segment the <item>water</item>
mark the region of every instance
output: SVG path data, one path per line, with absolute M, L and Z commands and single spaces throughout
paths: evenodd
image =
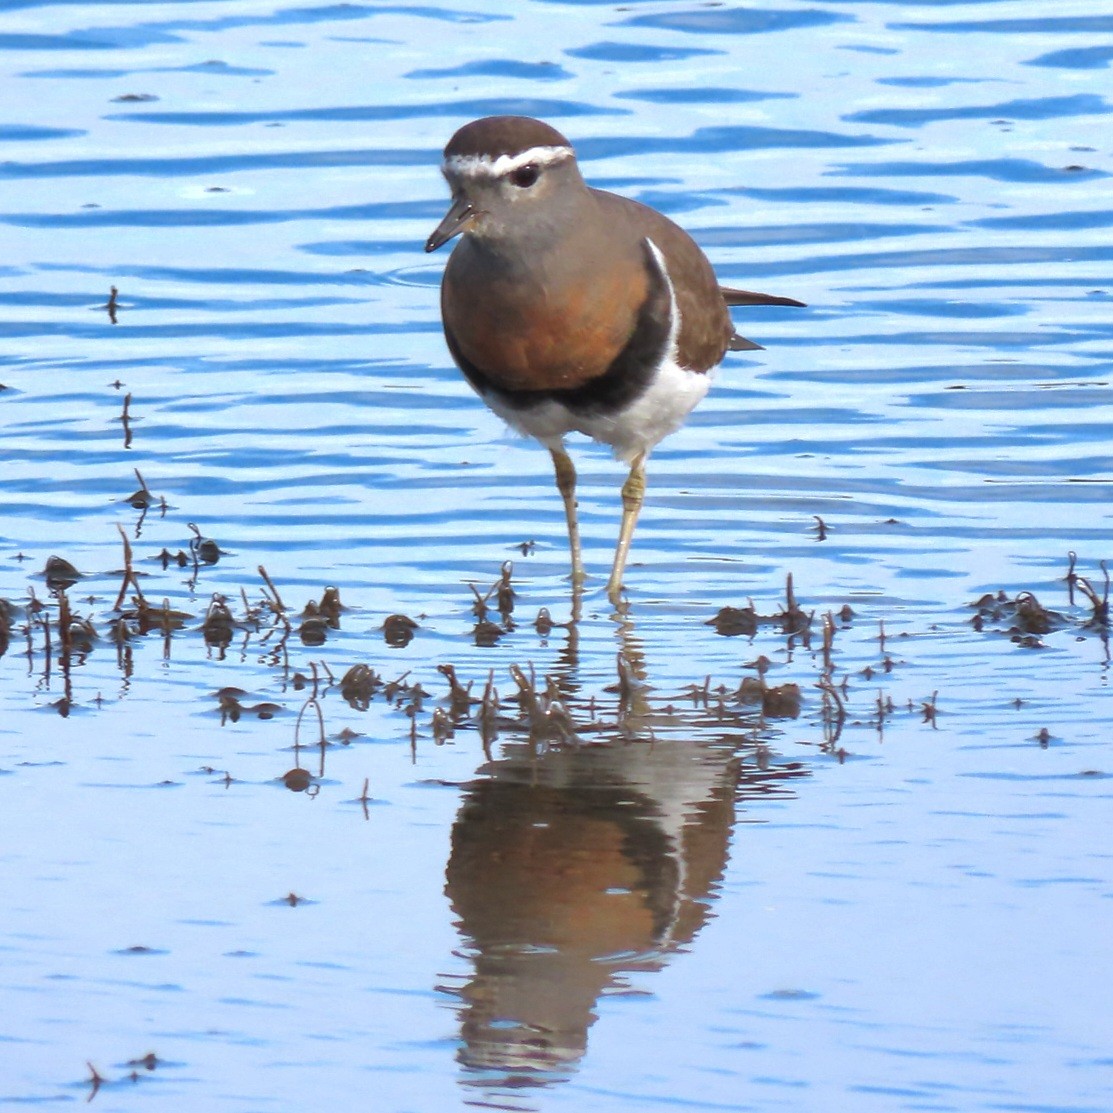
M 103 1110 L 431 1109 L 1104 1110 L 1113 1105 L 1108 928 L 1109 646 L 1072 571 L 1103 595 L 1113 493 L 1109 17 L 1094 3 L 826 3 L 755 8 L 659 2 L 277 6 L 266 0 L 3 5 L 1 358 L 0 596 L 12 605 L 0 675 L 1 950 L 0 1105 L 85 1103 Z M 808 310 L 739 310 L 738 327 L 767 351 L 731 358 L 688 426 L 656 451 L 629 572 L 629 612 L 616 617 L 601 592 L 617 526 L 622 470 L 598 446 L 575 444 L 589 585 L 582 622 L 570 630 L 563 516 L 544 451 L 505 432 L 449 364 L 436 315 L 441 257 L 420 250 L 446 205 L 438 151 L 457 125 L 493 111 L 542 115 L 571 136 L 589 180 L 660 207 L 693 231 L 726 283 L 796 296 Z M 517 597 L 511 621 L 473 612 L 508 560 Z M 708 622 L 751 601 L 760 621 L 729 637 Z M 61 597 L 43 572 L 54 556 L 83 574 Z M 333 586 L 344 608 L 332 623 L 301 618 Z M 785 617 L 787 575 L 805 617 Z M 444 664 L 471 690 L 452 701 Z

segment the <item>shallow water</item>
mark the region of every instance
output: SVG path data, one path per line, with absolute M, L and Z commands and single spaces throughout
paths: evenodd
M 265 1 L 61 4 L 3 3 L 0 139 L 1 596 L 12 605 L 0 675 L 0 815 L 4 815 L 0 1105 L 87 1101 L 103 1110 L 431 1109 L 1104 1110 L 1113 1105 L 1109 959 L 1109 645 L 1077 575 L 1102 599 L 1113 493 L 1111 19 L 1097 4 L 828 2 L 761 9 L 663 2 L 277 6 Z M 628 577 L 629 611 L 616 617 L 601 591 L 618 522 L 622 469 L 597 445 L 575 444 L 589 584 L 582 621 L 571 629 L 563 516 L 546 452 L 507 433 L 452 368 L 440 334 L 436 293 L 444 255 L 420 251 L 446 204 L 438 151 L 457 125 L 494 111 L 539 114 L 571 136 L 588 179 L 661 208 L 694 232 L 724 282 L 799 297 L 807 310 L 739 310 L 737 325 L 767 350 L 730 358 L 688 426 L 656 450 Z M 474 613 L 508 560 L 514 614 Z M 301 616 L 331 585 L 345 607 L 333 625 Z M 82 574 L 63 594 L 45 568 L 55 555 Z M 735 635 L 711 624 L 722 607 L 749 604 Z M 451 699 L 446 664 L 471 693 Z M 785 613 L 788 574 L 802 615 Z

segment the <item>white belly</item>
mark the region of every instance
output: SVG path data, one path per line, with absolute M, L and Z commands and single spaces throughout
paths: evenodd
M 670 358 L 658 369 L 646 390 L 631 404 L 622 410 L 609 413 L 576 413 L 558 401 L 548 401 L 526 409 L 517 409 L 504 404 L 495 396 L 484 398 L 491 409 L 517 431 L 536 438 L 548 448 L 556 448 L 567 433 L 578 432 L 613 447 L 616 458 L 627 463 L 643 452 L 647 453 L 666 436 L 679 429 L 691 411 L 706 395 L 714 369 L 706 373 L 695 373 L 680 367 Z

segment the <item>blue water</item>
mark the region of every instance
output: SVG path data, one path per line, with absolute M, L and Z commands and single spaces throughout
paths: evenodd
M 1112 1104 L 1109 642 L 1094 613 L 1113 551 L 1112 17 L 1090 0 L 1050 13 L 1026 0 L 909 4 L 849 0 L 759 8 L 672 2 L 273 5 L 252 0 L 97 4 L 0 2 L 0 421 L 0 771 L 0 1106 L 87 1102 L 104 1110 L 646 1110 L 1108 1110 Z M 508 433 L 452 368 L 439 328 L 437 289 L 444 256 L 421 251 L 447 204 L 438 153 L 459 124 L 498 111 L 541 115 L 570 136 L 588 180 L 667 211 L 703 244 L 723 282 L 796 297 L 809 308 L 738 310 L 736 324 L 766 350 L 730 357 L 689 424 L 657 449 L 627 577 L 629 610 L 616 616 L 604 594 L 624 472 L 598 445 L 574 444 L 589 581 L 582 620 L 571 627 L 564 518 L 545 451 Z M 514 613 L 474 611 L 510 560 Z M 345 608 L 330 622 L 302 614 L 332 586 Z M 81 573 L 62 598 L 46 567 L 54 556 Z M 733 630 L 713 622 L 726 606 L 755 611 Z M 804 618 L 784 618 L 788 574 Z M 451 698 L 445 664 L 471 692 Z

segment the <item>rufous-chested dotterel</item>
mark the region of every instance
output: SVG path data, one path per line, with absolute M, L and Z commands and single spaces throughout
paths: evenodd
M 607 591 L 617 600 L 632 535 L 644 495 L 646 457 L 659 441 L 679 427 L 708 390 L 709 376 L 728 350 L 752 350 L 761 347 L 735 334 L 728 305 L 802 305 L 793 299 L 720 287 L 708 259 L 688 234 L 664 215 L 634 200 L 587 186 L 568 140 L 552 126 L 528 117 L 498 116 L 473 121 L 457 131 L 444 150 L 443 172 L 452 193 L 451 208 L 426 243 L 427 252 L 462 234 L 446 266 L 440 294 L 444 331 L 452 357 L 484 401 L 512 427 L 539 440 L 551 453 L 567 519 L 574 584 L 584 579 L 575 497 L 575 470 L 562 442 L 566 434 L 577 431 L 608 445 L 631 469 L 622 490 L 623 518 Z

